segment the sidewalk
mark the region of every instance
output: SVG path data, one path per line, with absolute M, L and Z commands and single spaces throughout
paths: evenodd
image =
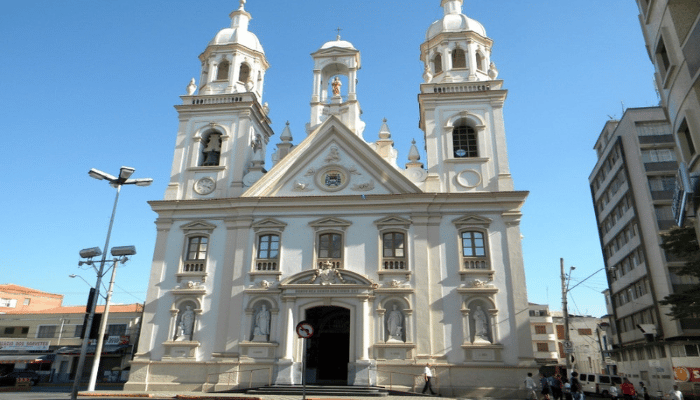
M 302 395 L 259 395 L 253 396 L 242 393 L 212 393 L 190 392 L 145 392 L 105 391 L 97 391 L 93 392 L 79 392 L 79 396 L 86 399 L 106 397 L 113 398 L 117 397 L 132 398 L 167 399 L 192 400 L 230 400 L 234 399 L 245 400 L 302 400 Z M 382 397 L 340 396 L 327 397 L 311 396 L 307 395 L 306 400 L 419 400 L 417 399 L 426 400 L 428 396 L 394 395 L 390 395 Z M 449 400 L 457 400 L 454 398 L 434 396 L 437 398 Z

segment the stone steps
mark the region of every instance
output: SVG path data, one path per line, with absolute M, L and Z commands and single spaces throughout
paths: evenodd
M 306 385 L 306 394 L 316 396 L 345 396 L 368 397 L 383 397 L 388 396 L 389 391 L 384 388 L 380 387 L 348 386 L 328 386 Z M 245 394 L 254 395 L 302 395 L 304 388 L 300 385 L 274 385 L 247 390 Z

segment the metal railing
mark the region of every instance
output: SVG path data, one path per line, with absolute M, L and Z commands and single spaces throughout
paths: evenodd
M 202 391 L 203 393 L 206 385 L 224 384 L 230 387 L 235 385 L 240 389 L 243 385 L 240 379 L 243 373 L 248 373 L 248 388 L 252 388 L 253 380 L 253 372 L 266 370 L 268 371 L 267 386 L 272 385 L 272 366 L 247 370 L 238 370 L 227 372 L 207 374 L 205 385 L 202 386 Z M 223 379 L 226 382 L 222 382 L 221 377 L 223 375 L 227 375 L 227 379 Z M 216 376 L 216 381 L 212 383 L 210 377 Z
M 413 382 L 411 387 L 411 391 L 417 393 L 418 391 L 418 387 L 424 385 L 425 381 L 424 374 L 414 374 L 398 372 L 390 371 L 384 371 L 378 369 L 377 372 L 380 373 L 385 372 L 389 374 L 389 390 L 393 392 L 394 380 L 394 375 L 398 375 L 409 376 Z M 439 392 L 439 379 L 436 375 L 431 378 L 431 386 L 434 391 Z

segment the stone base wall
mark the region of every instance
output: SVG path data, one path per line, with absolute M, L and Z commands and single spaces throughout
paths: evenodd
M 276 383 L 280 367 L 275 362 L 250 364 L 235 362 L 225 362 L 132 361 L 130 380 L 125 384 L 124 391 L 178 391 L 211 392 L 265 386 Z M 486 365 L 442 365 L 438 364 L 433 367 L 435 374 L 433 381 L 433 388 L 444 396 L 461 397 L 524 398 L 528 395 L 523 388 L 524 379 L 529 371 L 537 375 L 537 367 L 510 367 Z M 424 384 L 423 371 L 424 365 L 400 365 L 376 362 L 376 385 L 387 389 L 408 392 L 420 392 Z

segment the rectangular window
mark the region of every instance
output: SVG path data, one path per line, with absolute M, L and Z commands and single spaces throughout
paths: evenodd
M 643 122 L 641 123 L 637 123 L 636 127 L 638 136 L 655 136 L 670 135 L 670 127 L 668 123 L 664 122 Z
M 13 327 L 6 327 L 4 330 L 4 334 L 7 335 L 13 335 L 14 333 L 15 328 Z
M 648 149 L 642 151 L 642 160 L 644 163 L 661 162 L 668 162 L 677 160 L 675 153 L 672 149 Z
M 668 72 L 671 65 L 668 53 L 664 42 L 663 37 L 660 37 L 655 53 L 656 63 L 659 69 L 660 74 L 662 79 L 665 79 L 665 77 Z
M 485 256 L 485 252 L 484 241 L 483 233 L 479 232 L 472 232 L 468 231 L 462 233 L 462 248 L 464 257 L 481 257 Z
M 692 344 L 690 345 L 684 345 L 686 357 L 698 357 L 699 355 L 697 345 Z
M 205 272 L 208 244 L 208 238 L 204 236 L 195 236 L 189 238 L 187 247 L 186 260 L 183 270 L 185 272 Z
M 54 338 L 56 334 L 57 326 L 55 325 L 46 325 L 42 326 L 39 326 L 37 333 L 37 338 Z
M 540 352 L 549 352 L 549 348 L 548 343 L 537 343 L 537 351 Z
M 275 259 L 279 257 L 279 236 L 270 234 L 271 235 L 263 235 L 259 237 L 258 246 L 258 259 Z
M 405 246 L 405 235 L 400 232 L 389 232 L 382 235 L 382 244 L 383 268 L 386 270 L 401 270 L 406 269 Z
M 536 325 L 535 328 L 535 334 L 545 334 L 547 333 L 546 328 L 546 326 L 542 325 Z
M 27 306 L 30 305 L 30 300 L 29 298 L 25 298 L 23 302 L 23 305 Z
M 17 300 L 15 299 L 6 299 L 0 298 L 0 307 L 15 308 L 16 306 Z
M 83 327 L 83 325 L 75 325 L 75 329 L 73 335 L 73 337 L 80 337 L 82 333 Z
M 109 336 L 122 336 L 126 335 L 127 325 L 125 324 L 110 324 L 108 325 L 107 334 Z
M 578 334 L 580 335 L 584 335 L 588 336 L 592 335 L 592 331 L 590 328 L 586 328 L 584 329 L 578 329 Z
M 679 130 L 678 135 L 682 145 L 685 147 L 683 150 L 688 155 L 689 155 L 688 159 L 692 158 L 696 153 L 695 145 L 693 140 L 692 135 L 688 126 L 687 121 L 684 120 Z

